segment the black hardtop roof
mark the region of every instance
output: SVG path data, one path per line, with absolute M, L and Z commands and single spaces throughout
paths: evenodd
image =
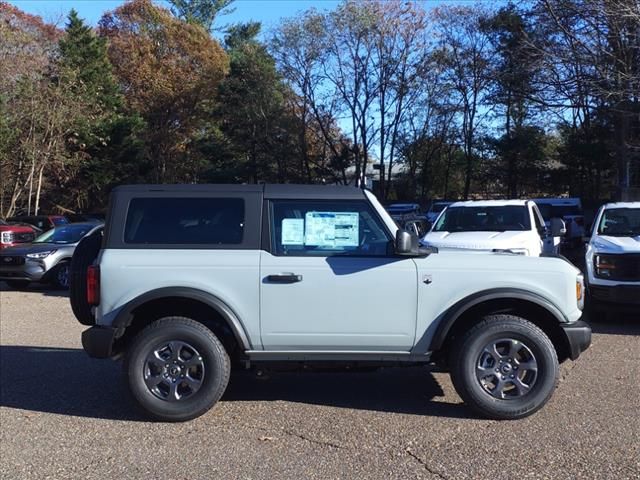
M 174 194 L 179 192 L 192 193 L 218 192 L 223 193 L 250 193 L 254 192 L 263 193 L 265 198 L 272 199 L 361 199 L 365 196 L 363 190 L 354 186 L 331 185 L 274 184 L 195 184 L 142 184 L 140 185 L 125 185 L 114 188 L 113 193 L 138 193 L 165 192 Z

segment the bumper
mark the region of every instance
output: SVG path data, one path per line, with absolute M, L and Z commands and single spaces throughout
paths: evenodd
M 628 285 L 620 284 L 613 286 L 605 286 L 590 284 L 588 290 L 592 300 L 598 302 L 622 305 L 633 305 L 640 306 L 640 285 Z
M 3 266 L 0 269 L 0 280 L 24 280 L 33 282 L 37 282 L 43 279 L 47 271 L 47 267 L 43 263 L 27 261 L 23 265 L 11 266 Z
M 591 328 L 585 321 L 578 321 L 573 323 L 561 325 L 567 338 L 569 347 L 569 357 L 573 360 L 577 359 L 581 353 L 585 351 L 591 345 Z
M 117 330 L 112 328 L 98 326 L 94 326 L 82 332 L 82 344 L 85 351 L 90 357 L 97 358 L 108 358 L 113 356 L 113 347 Z

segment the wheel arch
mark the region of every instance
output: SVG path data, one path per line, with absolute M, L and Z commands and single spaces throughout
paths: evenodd
M 251 342 L 238 316 L 228 304 L 218 297 L 210 293 L 198 289 L 186 287 L 164 287 L 147 292 L 130 301 L 122 308 L 113 321 L 112 325 L 124 333 L 117 341 L 121 350 L 132 337 L 145 327 L 159 318 L 169 316 L 185 316 L 204 324 L 217 334 L 230 355 L 238 346 L 242 351 L 251 349 Z
M 43 276 L 41 281 L 47 282 L 51 281 L 60 266 L 66 264 L 71 268 L 72 256 L 65 256 L 57 259 L 55 262 L 47 271 Z
M 446 311 L 439 324 L 431 341 L 429 350 L 440 355 L 450 349 L 451 343 L 459 334 L 478 322 L 486 315 L 498 313 L 508 313 L 520 316 L 533 323 L 543 330 L 552 342 L 556 350 L 559 361 L 563 361 L 570 357 L 570 347 L 568 339 L 560 324 L 569 321 L 554 303 L 542 296 L 525 290 L 510 288 L 488 290 L 476 293 L 459 301 Z

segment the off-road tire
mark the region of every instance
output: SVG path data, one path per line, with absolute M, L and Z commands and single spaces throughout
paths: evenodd
M 159 319 L 143 329 L 134 339 L 128 349 L 124 367 L 126 382 L 133 398 L 144 413 L 154 419 L 169 422 L 187 421 L 202 415 L 214 406 L 226 389 L 230 375 L 231 362 L 223 345 L 212 331 L 202 324 L 186 317 L 173 316 Z M 147 373 L 149 356 L 169 342 L 179 342 L 189 345 L 200 354 L 204 370 L 204 374 L 199 390 L 186 398 L 172 401 L 160 398 L 147 385 L 144 377 Z M 167 366 L 172 364 L 167 360 Z
M 454 341 L 449 360 L 452 381 L 457 392 L 467 405 L 483 416 L 493 419 L 507 420 L 523 418 L 534 413 L 545 405 L 552 395 L 557 384 L 559 368 L 556 350 L 548 337 L 539 327 L 523 318 L 512 315 L 501 314 L 487 316 Z M 498 393 L 488 392 L 492 382 L 485 383 L 487 376 L 482 380 L 478 377 L 484 375 L 486 364 L 481 365 L 481 360 L 488 358 L 490 363 L 494 361 L 491 356 L 482 356 L 486 346 L 499 344 L 503 339 L 512 341 L 513 345 L 524 345 L 533 356 L 537 369 L 534 382 L 530 382 L 530 389 L 522 394 L 520 389 L 505 391 L 516 395 L 505 398 L 497 398 Z M 525 361 L 521 364 L 501 354 L 495 356 L 505 362 L 504 368 L 521 365 L 520 372 L 508 371 L 516 374 L 516 380 L 509 380 L 510 374 L 506 375 L 507 389 L 516 388 L 517 375 L 525 370 Z M 495 377 L 496 382 L 505 381 L 502 369 L 503 364 L 496 361 L 495 366 L 500 378 Z M 494 374 L 491 366 L 489 377 Z M 523 355 L 527 350 L 520 350 Z

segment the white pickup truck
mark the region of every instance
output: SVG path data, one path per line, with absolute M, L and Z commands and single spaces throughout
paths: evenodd
M 640 202 L 626 202 L 624 203 L 610 203 L 601 207 L 593 224 L 593 230 L 586 249 L 586 266 L 588 287 L 592 309 L 600 316 L 601 311 L 606 318 L 614 309 L 625 308 L 638 309 L 640 305 Z
M 565 230 L 563 221 L 559 219 L 552 219 L 550 227 L 546 227 L 542 215 L 534 202 L 527 200 L 490 200 L 486 201 L 466 201 L 453 203 L 440 214 L 429 233 L 421 241 L 426 246 L 436 247 L 442 250 L 457 249 L 497 252 L 505 251 L 528 256 L 537 256 L 558 253 L 559 241 Z

